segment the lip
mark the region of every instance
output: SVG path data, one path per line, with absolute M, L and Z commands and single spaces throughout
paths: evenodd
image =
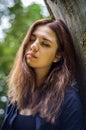
M 25 55 L 28 56 L 30 58 L 37 58 L 37 56 L 33 53 L 30 52 Z

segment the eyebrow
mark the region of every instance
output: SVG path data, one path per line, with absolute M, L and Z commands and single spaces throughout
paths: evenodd
M 51 43 L 52 43 L 52 41 L 46 38 L 42 38 L 45 40 Z

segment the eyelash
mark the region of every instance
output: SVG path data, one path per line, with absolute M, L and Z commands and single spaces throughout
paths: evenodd
M 50 45 L 43 42 L 42 41 L 41 45 L 46 47 L 50 47 Z
M 35 41 L 35 38 L 30 38 L 30 41 Z

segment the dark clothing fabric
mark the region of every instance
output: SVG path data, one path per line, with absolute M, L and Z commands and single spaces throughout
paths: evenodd
M 35 122 L 33 124 L 34 128 L 33 130 L 86 130 L 85 126 L 84 121 L 82 106 L 79 95 L 77 87 L 77 85 L 73 85 L 69 87 L 68 88 L 65 94 L 64 100 L 61 107 L 58 117 L 55 123 L 53 124 L 50 123 L 45 121 L 43 118 L 41 118 L 39 114 L 35 115 Z M 12 128 L 15 120 L 16 120 L 17 117 L 18 119 L 18 108 L 14 105 L 9 105 L 11 106 L 7 106 L 5 117 L 2 125 L 2 130 L 13 130 Z M 25 129 L 26 130 L 23 125 L 25 124 L 21 124 L 21 127 L 22 125 L 24 129 L 23 130 Z M 28 130 L 32 130 L 31 129 L 28 128 Z M 28 122 L 29 124 L 29 119 Z M 17 127 L 16 129 L 18 130 Z M 52 103 L 51 104 L 52 106 Z M 35 125 L 34 124 L 35 123 Z
M 31 116 L 33 115 L 26 116 L 28 115 L 22 115 L 18 114 L 13 123 L 12 130 L 35 130 L 36 126 L 35 121 L 35 117 Z

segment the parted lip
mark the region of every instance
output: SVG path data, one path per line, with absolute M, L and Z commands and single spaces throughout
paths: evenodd
M 36 58 L 38 57 L 33 53 L 31 52 L 28 52 L 27 51 L 26 56 Z

